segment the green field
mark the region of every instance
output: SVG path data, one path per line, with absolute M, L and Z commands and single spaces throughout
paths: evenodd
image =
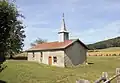
M 6 83 L 76 83 L 74 82 L 78 79 L 86 79 L 91 81 L 92 82 L 93 82 L 98 78 L 100 77 L 102 72 L 108 72 L 109 76 L 111 76 L 115 74 L 115 69 L 119 67 L 120 67 L 120 57 L 94 57 L 90 56 L 92 57 L 88 57 L 88 62 L 93 64 L 86 65 L 82 65 L 78 67 L 74 68 L 64 68 L 52 67 L 45 65 L 32 62 L 24 61 L 8 61 L 4 63 L 7 65 L 7 68 L 3 70 L 0 74 L 0 80 L 6 81 Z

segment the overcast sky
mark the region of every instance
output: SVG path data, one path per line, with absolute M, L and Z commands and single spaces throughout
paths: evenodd
M 46 39 L 49 41 L 54 41 L 58 40 L 58 35 L 57 33 L 60 29 L 62 17 L 62 13 L 64 12 L 65 16 L 65 20 L 68 32 L 69 30 L 70 32 L 70 38 L 73 39 L 78 38 L 86 44 L 88 44 L 103 40 L 119 36 L 120 34 L 120 0 L 16 0 L 16 3 L 19 10 L 25 17 L 25 18 L 23 21 L 26 27 L 25 31 L 26 37 L 25 41 L 25 45 L 24 49 L 28 49 L 30 47 L 30 43 L 32 42 L 39 37 L 40 38 Z

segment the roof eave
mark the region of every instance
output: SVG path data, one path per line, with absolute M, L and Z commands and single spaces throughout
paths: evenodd
M 29 52 L 38 51 L 47 51 L 58 50 L 62 50 L 66 48 L 64 46 L 63 48 L 59 48 L 49 49 L 40 49 L 28 50 L 25 52 Z

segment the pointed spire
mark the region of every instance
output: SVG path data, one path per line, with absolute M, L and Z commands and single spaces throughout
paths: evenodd
M 65 40 L 69 40 L 69 33 L 66 28 L 64 17 L 64 12 L 62 18 L 62 23 L 60 31 L 58 32 L 59 36 L 59 42 L 64 42 Z
M 63 20 L 64 18 L 64 12 L 63 14 Z
M 62 23 L 60 32 L 66 32 L 67 31 L 64 18 L 64 12 L 62 18 Z

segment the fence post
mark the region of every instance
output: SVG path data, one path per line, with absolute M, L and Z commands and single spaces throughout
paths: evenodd
M 120 74 L 120 68 L 116 68 L 116 75 Z M 120 76 L 118 76 L 117 79 L 117 83 L 120 83 Z
M 102 81 L 105 82 L 108 78 L 108 73 L 106 72 L 102 72 L 102 76 L 94 82 L 97 83 L 101 83 Z
M 102 72 L 102 77 L 103 77 L 107 79 L 108 77 L 108 73 L 106 72 Z

